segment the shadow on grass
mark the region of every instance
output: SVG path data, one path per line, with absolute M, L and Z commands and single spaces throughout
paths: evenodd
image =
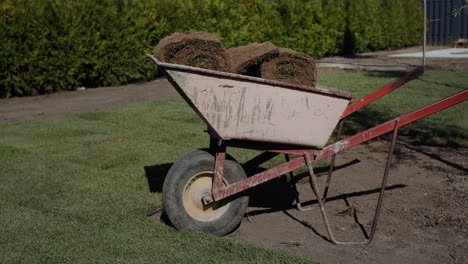
M 403 127 L 398 134 L 407 136 L 412 139 L 415 143 L 420 144 L 442 146 L 457 147 L 464 146 L 468 140 L 468 132 L 456 123 L 448 124 L 441 122 L 435 122 L 427 119 L 418 120 L 409 126 Z M 398 117 L 398 115 L 394 113 L 392 105 L 388 105 L 386 110 L 379 110 L 376 105 L 371 104 L 346 118 L 343 135 L 350 136 Z M 406 71 L 392 71 L 363 71 L 364 76 L 372 78 L 390 78 L 395 80 L 404 75 Z M 456 86 L 448 81 L 440 80 L 435 81 L 422 78 L 418 78 L 418 81 L 433 85 L 435 84 L 452 88 L 466 89 L 466 87 Z M 405 114 L 419 109 L 416 107 L 400 114 Z M 397 107 L 399 103 L 396 99 L 393 103 Z M 418 102 L 417 98 L 414 98 L 416 104 Z M 460 122 L 463 116 L 460 113 Z M 408 91 L 408 96 L 412 96 Z M 444 99 L 442 97 L 438 99 Z
M 458 88 L 462 90 L 465 89 L 467 89 L 467 87 L 465 86 L 454 85 L 453 83 L 449 83 L 437 81 L 431 80 L 421 79 L 420 77 L 419 81 L 427 83 L 433 85 L 431 84 L 435 84 L 448 87 L 454 88 Z
M 363 58 L 361 59 L 377 58 L 377 55 L 372 55 L 356 54 L 347 54 L 342 57 L 349 58 Z
M 162 191 L 164 181 L 167 174 L 170 168 L 172 167 L 173 163 L 165 163 L 159 165 L 145 166 L 144 168 L 148 184 L 149 190 L 152 193 L 161 193 Z M 166 225 L 174 228 L 173 224 L 170 221 L 166 213 L 162 207 L 146 214 L 146 216 L 156 220 L 162 221 Z
M 147 180 L 148 181 L 149 191 L 153 193 L 158 192 L 162 192 L 163 183 L 166 176 L 173 163 L 165 163 L 165 164 L 146 166 L 144 168 Z
M 409 126 L 402 127 L 399 132 L 399 135 L 408 137 L 418 144 L 454 147 L 458 147 L 462 145 L 464 141 L 468 141 L 468 133 L 460 127 L 455 125 L 443 125 L 422 119 L 413 123 Z M 345 119 L 342 135 L 347 136 L 351 136 L 400 116 L 393 114 L 376 110 L 371 106 L 366 107 L 366 108 L 354 113 Z
M 366 108 L 354 113 L 345 119 L 345 123 L 344 124 L 342 134 L 350 136 L 380 124 L 392 119 L 396 117 L 391 115 L 388 113 L 384 113 L 376 110 L 368 106 Z
M 367 77 L 378 78 L 393 78 L 397 79 L 407 73 L 406 71 L 400 71 L 391 70 L 387 71 L 363 71 L 365 76 Z

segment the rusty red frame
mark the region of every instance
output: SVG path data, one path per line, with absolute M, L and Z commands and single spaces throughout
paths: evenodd
M 251 188 L 260 184 L 307 165 L 303 155 L 307 155 L 313 157 L 313 162 L 317 162 L 362 143 L 392 131 L 447 108 L 462 102 L 468 98 L 468 89 L 438 101 L 425 107 L 401 116 L 332 144 L 320 149 L 301 148 L 300 146 L 289 146 L 255 142 L 239 141 L 223 141 L 217 138 L 211 140 L 219 143 L 214 148 L 216 159 L 213 192 L 204 195 L 203 200 L 205 204 L 220 200 Z M 295 154 L 301 156 L 281 164 L 243 180 L 222 188 L 220 184 L 223 174 L 224 161 L 226 148 L 227 146 L 232 147 L 252 149 L 285 154 Z M 406 83 L 416 78 L 424 72 L 423 67 L 418 67 L 408 73 L 397 80 L 388 84 L 348 106 L 342 116 L 342 120 L 354 112 L 373 102 Z M 217 137 L 214 133 L 210 137 Z

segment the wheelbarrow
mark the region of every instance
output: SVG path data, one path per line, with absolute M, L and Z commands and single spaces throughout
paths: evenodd
M 175 162 L 168 172 L 164 182 L 162 195 L 164 210 L 172 224 L 179 230 L 195 230 L 223 236 L 236 228 L 246 213 L 249 197 L 246 191 L 258 185 L 303 167 L 308 167 L 311 187 L 316 197 L 330 241 L 336 244 L 366 244 L 371 242 L 376 230 L 385 190 L 393 152 L 399 128 L 420 119 L 464 101 L 468 98 L 468 89 L 415 111 L 401 116 L 349 137 L 340 140 L 344 119 L 351 114 L 423 74 L 425 68 L 417 67 L 403 76 L 351 104 L 352 94 L 320 85 L 311 87 L 235 74 L 161 62 L 151 55 L 146 55 L 153 61 L 183 98 L 203 120 L 207 125 L 210 138 L 209 150 L 196 150 L 185 155 Z M 325 207 L 327 195 L 331 180 L 336 154 L 389 132 L 393 132 L 374 216 L 369 236 L 365 240 L 343 242 L 336 240 L 332 232 Z M 241 165 L 233 158 L 226 154 L 227 147 L 232 147 L 259 150 L 263 152 L 248 162 L 249 165 L 259 165 L 279 154 L 286 154 L 286 162 L 254 175 L 247 175 Z M 330 157 L 331 162 L 323 194 L 319 189 L 313 167 L 313 163 Z M 335 143 L 326 145 L 337 125 L 338 129 Z M 298 199 L 295 204 L 299 210 L 304 210 Z

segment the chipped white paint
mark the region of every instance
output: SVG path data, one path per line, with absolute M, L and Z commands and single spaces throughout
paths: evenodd
M 342 141 L 337 142 L 331 146 L 333 146 L 332 152 L 333 151 L 334 153 L 338 153 L 347 148 L 348 148 L 349 144 L 349 141 L 348 140 L 344 140 Z
M 337 97 L 325 94 L 303 90 L 290 89 L 269 84 L 256 83 L 248 81 L 231 79 L 218 76 L 214 77 L 188 72 L 180 72 L 173 70 L 166 71 L 183 91 L 197 109 L 222 138 L 291 144 L 318 147 L 323 148 L 337 124 L 340 117 L 349 103 L 349 99 Z

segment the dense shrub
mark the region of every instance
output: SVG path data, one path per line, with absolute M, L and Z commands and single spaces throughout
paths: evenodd
M 147 47 L 147 43 L 139 39 L 139 35 L 129 8 L 117 8 L 116 1 L 108 0 L 98 1 L 57 1 L 47 0 L 41 1 L 13 0 L 2 2 L 0 29 L 1 42 L 0 47 L 1 68 L 0 77 L 0 95 L 4 97 L 56 90 L 62 90 L 74 89 L 78 86 L 114 85 L 154 77 L 154 71 L 149 74 L 141 64 L 141 59 L 143 52 Z
M 252 42 L 270 41 L 279 46 L 292 48 L 316 57 L 339 54 L 346 52 L 361 52 L 373 50 L 404 47 L 418 43 L 421 30 L 420 19 L 422 15 L 420 3 L 415 0 L 213 0 L 24 0 L 0 0 L 0 97 L 6 97 L 73 89 L 79 86 L 89 87 L 120 84 L 151 79 L 157 75 L 155 68 L 143 55 L 150 52 L 161 38 L 177 31 L 199 30 L 215 32 L 220 36 L 226 48 Z
M 369 50 L 374 50 L 384 48 L 386 44 L 383 39 L 384 35 L 381 20 L 383 15 L 381 12 L 379 5 L 380 0 L 354 0 L 348 2 L 346 8 L 348 15 L 346 21 L 346 28 L 345 51 L 348 52 L 361 52 Z

